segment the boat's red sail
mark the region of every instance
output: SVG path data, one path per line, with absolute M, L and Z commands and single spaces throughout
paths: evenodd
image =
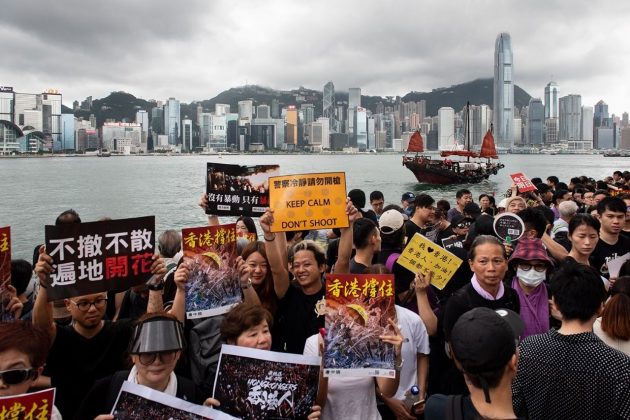
M 475 157 L 475 158 L 480 156 L 476 152 L 472 151 L 464 150 L 453 150 L 451 151 L 441 151 L 440 154 L 441 157 L 454 156 Z
M 482 145 L 479 156 L 487 158 L 498 159 L 498 157 L 492 133 L 488 130 L 483 140 Z
M 411 136 L 408 147 L 407 152 L 412 152 L 419 153 L 424 152 L 423 140 L 421 135 L 419 131 L 417 131 Z

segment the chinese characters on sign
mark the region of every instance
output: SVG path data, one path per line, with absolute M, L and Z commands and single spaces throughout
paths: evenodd
M 11 247 L 10 226 L 0 228 L 0 321 L 10 321 L 14 319 L 13 314 L 5 309 L 5 305 L 11 298 L 7 290 L 7 286 L 10 285 L 11 277 Z
M 207 189 L 208 201 L 207 214 L 246 216 L 261 216 L 269 205 L 269 177 L 279 175 L 279 165 L 265 165 L 247 166 L 213 163 L 207 163 Z
M 326 274 L 326 304 L 325 315 L 326 331 L 324 339 L 324 376 L 372 376 L 395 377 L 394 367 L 395 357 L 393 346 L 382 342 L 379 336 L 392 333 L 387 319 L 395 318 L 394 297 L 394 275 L 356 274 L 333 274 Z
M 121 291 L 146 282 L 151 276 L 151 266 L 153 261 L 155 234 L 155 220 L 154 216 L 136 218 L 54 226 L 46 226 L 46 251 L 54 260 L 51 286 L 48 290 L 49 300 L 53 300 L 113 290 Z
M 319 378 L 320 362 L 318 357 L 281 353 L 251 348 L 223 345 L 216 376 L 213 397 L 221 402 L 220 410 L 241 419 L 306 419 L 315 400 Z
M 0 397 L 0 419 L 33 420 L 50 420 L 52 413 L 54 403 L 55 389 L 51 388 L 42 391 L 5 397 Z
M 187 318 L 191 319 L 207 317 L 225 313 L 234 305 L 242 301 L 242 295 L 238 273 L 236 269 L 236 233 L 235 224 L 182 229 L 182 235 L 184 258 L 190 269 L 190 277 L 186 285 L 186 304 Z
M 523 173 L 516 173 L 510 175 L 514 184 L 515 184 L 517 188 L 519 193 L 529 192 L 532 191 L 536 191 L 537 189 L 530 179 L 526 177 Z
M 420 271 L 424 274 L 431 271 L 432 275 L 431 284 L 440 290 L 442 290 L 457 270 L 461 264 L 462 260 L 450 252 L 429 240 L 417 232 L 408 243 L 403 252 L 396 262 L 413 273 Z
M 525 226 L 523 220 L 516 214 L 509 212 L 505 212 L 495 218 L 493 224 L 494 230 L 497 236 L 508 243 L 518 240 L 524 234 Z
M 346 203 L 346 190 L 345 173 L 341 172 L 333 173 L 319 173 L 273 177 L 269 179 L 270 189 L 270 205 L 274 212 L 274 222 L 270 229 L 274 232 L 338 228 L 349 227 L 349 222 L 345 211 Z

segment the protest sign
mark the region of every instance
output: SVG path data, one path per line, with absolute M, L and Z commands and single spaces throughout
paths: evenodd
M 537 189 L 535 185 L 531 181 L 531 180 L 522 173 L 518 172 L 520 173 L 510 174 L 511 179 L 517 188 L 519 193 L 522 193 L 532 191 L 536 191 Z
M 463 242 L 461 239 L 453 238 L 446 238 L 442 239 L 442 244 L 444 249 L 449 250 L 452 248 L 464 248 Z
M 620 270 L 622 266 L 626 261 L 630 260 L 630 252 L 628 252 L 616 258 L 608 260 L 606 263 L 608 269 L 609 277 L 612 278 L 618 278 Z
M 344 228 L 349 226 L 348 218 L 345 213 L 346 203 L 346 190 L 345 173 L 341 172 L 333 173 L 318 173 L 282 176 L 269 178 L 270 190 L 270 206 L 274 211 L 274 222 L 271 227 L 272 232 L 292 231 L 318 229 Z
M 45 227 L 46 252 L 53 258 L 53 272 L 51 276 L 52 283 L 48 290 L 48 300 L 54 300 L 108 291 L 123 291 L 131 287 L 145 283 L 151 278 L 152 256 L 156 253 L 154 245 L 155 237 L 155 216 L 72 224 L 65 224 Z
M 498 237 L 509 244 L 513 241 L 518 240 L 523 235 L 525 228 L 524 222 L 517 214 L 506 212 L 501 214 L 494 219 L 493 227 L 495 232 Z
M 208 197 L 208 206 L 206 210 L 208 214 L 242 216 L 250 216 L 254 217 L 262 215 L 269 204 L 269 176 L 279 176 L 279 165 L 262 165 L 248 166 L 214 163 L 207 163 L 207 177 L 206 190 Z
M 314 405 L 318 387 L 320 366 L 320 357 L 274 352 L 252 348 L 223 345 L 218 365 L 213 395 L 220 403 L 221 411 L 243 419 L 306 419 Z
M 8 419 L 23 420 L 27 419 L 50 420 L 52 415 L 55 395 L 55 389 L 51 388 L 41 391 L 4 397 L 0 397 L 0 419 Z
M 234 419 L 234 417 L 212 408 L 192 403 L 142 385 L 124 381 L 111 413 L 115 419 L 136 420 L 200 420 L 204 419 L 221 420 L 227 420 Z
M 413 273 L 420 271 L 424 274 L 431 271 L 432 275 L 431 284 L 441 291 L 450 280 L 461 264 L 462 260 L 447 250 L 432 242 L 417 232 L 408 243 L 396 262 Z
M 0 322 L 11 321 L 15 318 L 12 313 L 5 309 L 11 297 L 7 289 L 10 284 L 11 278 L 11 247 L 10 226 L 0 228 Z
M 186 306 L 187 318 L 191 319 L 207 317 L 225 313 L 234 305 L 242 301 L 242 294 L 240 286 L 240 281 L 236 267 L 236 235 L 235 224 L 211 226 L 183 229 L 182 234 L 184 258 L 190 270 L 189 280 L 186 284 Z
M 614 189 L 613 189 L 610 191 L 610 195 L 614 197 L 620 195 L 625 195 L 630 194 L 630 190 L 629 190 L 618 188 Z
M 326 274 L 326 304 L 325 317 L 326 331 L 324 339 L 324 377 L 341 376 L 349 377 L 366 376 L 395 377 L 395 352 L 393 346 L 382 342 L 378 336 L 392 334 L 392 329 L 387 320 L 395 318 L 394 297 L 394 275 L 358 274 L 333 274 Z

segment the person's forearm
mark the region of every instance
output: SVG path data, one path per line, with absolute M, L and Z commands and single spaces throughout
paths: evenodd
M 421 399 L 424 399 L 427 391 L 427 384 L 428 372 L 429 368 L 428 355 L 420 354 L 420 352 L 417 356 L 417 383 L 420 390 L 420 395 Z
M 260 306 L 261 302 L 259 297 L 256 291 L 255 291 L 253 287 L 249 287 L 241 290 L 243 290 L 243 298 L 244 302 L 250 305 L 256 306 Z
M 282 239 L 286 240 L 286 235 L 283 232 L 279 233 L 265 234 L 265 247 L 274 283 L 274 289 L 277 297 L 280 298 L 284 297 L 289 286 L 288 265 L 288 261 L 283 256 L 283 254 L 280 248 Z M 273 236 L 273 240 L 267 240 Z
M 353 224 L 351 223 L 349 227 L 341 230 L 341 234 L 339 242 L 338 251 L 338 255 L 337 260 L 335 264 L 335 268 L 334 272 L 340 274 L 349 273 L 350 259 L 352 254 L 353 238 Z
M 185 322 L 186 315 L 185 306 L 185 297 L 186 291 L 178 287 L 173 301 L 173 303 L 171 308 L 168 313 L 175 315 L 180 322 Z
M 52 314 L 52 302 L 48 303 L 47 289 L 42 286 L 40 286 L 33 309 L 32 320 L 33 324 L 47 330 L 53 339 L 56 332 L 53 315 Z
M 220 225 L 220 221 L 218 216 L 216 215 L 208 215 L 208 225 L 211 226 L 216 226 Z
M 319 384 L 316 400 L 316 404 L 320 406 L 323 410 L 327 400 L 328 384 L 328 378 L 323 376 L 323 369 L 324 368 L 320 369 Z
M 150 289 L 147 307 L 147 313 L 151 313 L 163 311 L 164 307 L 163 302 L 163 291 L 161 290 L 155 291 Z
M 376 383 L 382 395 L 387 398 L 391 398 L 395 395 L 399 385 L 400 376 L 400 372 L 397 370 L 394 378 L 388 378 L 378 377 L 374 379 L 376 379 Z
M 429 336 L 434 336 L 437 331 L 438 320 L 430 305 L 426 291 L 422 292 L 416 292 L 416 297 L 419 315 L 421 319 L 424 324 L 426 329 Z
M 568 251 L 560 244 L 556 242 L 546 233 L 545 233 L 542 238 L 543 243 L 549 251 L 554 258 L 559 261 L 563 261 L 568 255 Z

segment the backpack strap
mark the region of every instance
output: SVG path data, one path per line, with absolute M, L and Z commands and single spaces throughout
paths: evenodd
M 464 420 L 463 411 L 463 395 L 449 395 L 447 400 L 446 407 L 446 420 Z

